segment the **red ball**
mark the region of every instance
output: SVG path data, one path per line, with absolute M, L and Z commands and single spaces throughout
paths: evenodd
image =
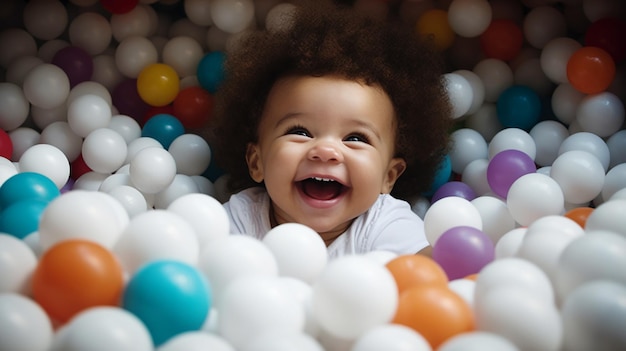
M 588 28 L 585 34 L 584 40 L 585 46 L 593 46 L 601 48 L 611 55 L 614 61 L 619 64 L 626 59 L 626 41 L 623 37 L 626 32 L 626 21 L 616 18 L 603 18 L 592 23 Z
M 5 158 L 9 160 L 11 160 L 13 152 L 13 144 L 11 139 L 8 133 L 2 129 L 0 129 L 0 156 Z
M 82 156 L 82 154 L 80 154 L 75 160 L 71 162 L 70 167 L 70 178 L 74 180 L 78 180 L 77 179 L 84 174 L 92 171 L 88 165 L 85 162 Z
M 186 128 L 200 128 L 206 125 L 211 116 L 214 101 L 212 95 L 207 91 L 201 87 L 197 86 L 192 86 L 181 90 L 177 96 L 173 103 L 173 115 L 177 117 Z
M 521 28 L 516 23 L 511 20 L 503 19 L 496 19 L 498 20 L 493 20 L 486 30 L 479 36 L 481 48 L 486 57 L 498 59 L 505 61 L 509 61 L 515 58 L 521 51 L 523 44 L 523 33 Z
M 123 14 L 129 12 L 135 8 L 139 2 L 139 0 L 99 0 L 102 7 L 108 11 L 113 14 Z

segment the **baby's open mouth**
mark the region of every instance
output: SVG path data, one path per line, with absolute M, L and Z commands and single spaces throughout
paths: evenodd
M 330 200 L 335 198 L 342 194 L 345 189 L 347 189 L 344 185 L 337 181 L 330 179 L 315 177 L 310 178 L 297 182 L 302 192 L 307 196 L 317 200 Z

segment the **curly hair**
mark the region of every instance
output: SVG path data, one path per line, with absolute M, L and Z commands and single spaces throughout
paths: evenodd
M 258 30 L 247 35 L 238 44 L 236 52 L 228 52 L 224 66 L 226 77 L 216 93 L 214 116 L 208 139 L 214 151 L 216 164 L 229 175 L 229 190 L 235 192 L 257 184 L 250 177 L 245 158 L 247 144 L 258 140 L 257 130 L 268 93 L 276 81 L 287 76 L 322 76 L 333 75 L 381 87 L 391 99 L 397 121 L 395 156 L 403 158 L 407 164 L 407 168 L 397 181 L 391 193 L 395 197 L 407 200 L 430 189 L 435 174 L 449 148 L 449 132 L 452 125 L 451 110 L 443 79 L 444 60 L 428 38 L 420 38 L 412 31 L 388 21 L 378 21 L 359 14 L 348 6 L 328 3 L 315 2 L 311 5 L 303 4 L 295 14 L 288 30 L 276 31 Z

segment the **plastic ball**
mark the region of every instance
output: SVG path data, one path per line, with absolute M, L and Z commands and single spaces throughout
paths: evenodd
M 267 13 L 265 19 L 265 27 L 268 31 L 273 32 L 285 31 L 289 29 L 292 24 L 292 20 L 294 15 L 294 12 L 297 11 L 297 7 L 290 3 L 279 3 L 271 8 Z
M 470 201 L 479 212 L 483 223 L 483 227 L 482 231 L 489 236 L 489 237 L 494 244 L 506 233 L 514 229 L 516 224 L 509 211 L 504 201 L 494 196 L 480 196 Z
M 325 267 L 328 260 L 328 253 L 324 242 L 317 232 L 306 226 L 296 223 L 286 223 L 273 228 L 263 237 L 262 242 L 273 252 L 278 264 L 279 275 L 300 279 L 310 284 L 314 283 Z
M 134 36 L 137 37 L 149 38 L 151 33 L 155 31 L 157 23 L 156 13 L 154 9 L 146 4 L 139 4 L 127 12 L 118 14 L 112 14 L 110 18 L 111 27 L 113 36 L 117 42 L 121 42 L 126 39 Z
M 33 172 L 42 174 L 54 182 L 59 190 L 68 182 L 70 168 L 69 161 L 63 152 L 54 146 L 45 144 L 37 144 L 27 149 L 22 155 L 19 160 L 19 166 L 20 172 Z
M 472 70 L 480 78 L 483 83 L 485 91 L 484 100 L 486 102 L 496 102 L 499 96 L 503 91 L 514 83 L 514 74 L 510 66 L 505 61 L 494 58 L 485 58 L 477 63 Z
M 449 339 L 438 348 L 438 351 L 480 351 L 489 349 L 503 351 L 519 351 L 519 348 L 508 339 L 498 334 L 482 331 L 471 331 L 471 332 L 459 334 Z
M 173 140 L 168 149 L 174 158 L 176 162 L 177 173 L 191 176 L 196 175 L 201 175 L 208 168 L 211 158 L 211 150 L 207 142 L 200 136 L 193 134 L 183 134 Z
M 319 276 L 313 285 L 312 306 L 313 312 L 321 328 L 340 338 L 347 339 L 353 339 L 360 335 L 368 329 L 391 321 L 398 306 L 398 289 L 391 273 L 385 268 L 366 258 L 352 255 L 338 258 L 329 263 Z M 354 311 L 360 311 L 356 315 Z
M 94 12 L 86 12 L 80 14 L 73 18 L 68 28 L 68 32 L 71 45 L 82 48 L 87 52 L 93 57 L 93 64 L 94 69 L 92 78 L 96 77 L 98 73 L 98 66 L 96 63 L 96 57 L 93 56 L 101 54 L 109 47 L 112 37 L 112 30 L 109 20 L 101 14 Z
M 205 321 L 213 302 L 211 289 L 207 280 L 196 268 L 186 263 L 174 260 L 158 260 L 147 263 L 143 266 L 131 277 L 126 286 L 122 299 L 122 307 L 139 318 L 149 331 L 155 346 L 159 346 L 171 338 L 183 332 L 199 330 Z
M 113 14 L 122 14 L 127 13 L 134 9 L 138 5 L 139 0 L 98 0 L 103 8 Z
M 0 234 L 0 273 L 3 278 L 0 284 L 0 294 L 13 293 L 28 295 L 31 291 L 31 277 L 37 265 L 38 260 L 33 251 L 23 240 L 14 236 L 4 233 Z
M 47 249 L 59 242 L 72 239 L 79 239 L 90 240 L 102 245 L 107 248 L 112 248 L 121 235 L 124 227 L 128 224 L 128 217 L 122 206 L 107 194 L 99 192 L 83 190 L 73 190 L 59 196 L 49 203 L 42 215 L 39 227 L 40 243 L 43 248 Z
M 451 47 L 455 38 L 455 34 L 448 20 L 448 12 L 440 9 L 430 9 L 425 11 L 420 15 L 415 24 L 415 29 L 417 34 L 422 36 L 431 37 L 434 41 L 435 47 L 441 51 L 443 51 Z
M 56 185 L 51 179 L 40 173 L 32 172 L 20 172 L 7 179 L 0 187 L 0 208 L 5 208 L 17 202 L 25 200 L 39 200 L 45 202 L 49 202 L 59 196 L 60 192 Z
M 500 152 L 512 149 L 521 151 L 527 154 L 531 159 L 535 159 L 537 152 L 537 148 L 534 140 L 528 132 L 518 128 L 506 128 L 499 131 L 491 140 L 488 146 L 488 155 L 490 159 Z
M 567 24 L 563 12 L 551 6 L 539 6 L 532 8 L 524 18 L 523 25 L 523 29 L 524 39 L 531 45 L 536 48 L 541 49 L 551 40 L 557 38 L 565 37 L 567 33 Z
M 530 156 L 523 152 L 515 149 L 508 149 L 500 152 L 493 156 L 489 162 L 487 170 L 487 180 L 492 191 L 499 196 L 506 199 L 510 188 L 513 183 L 522 176 L 528 174 L 533 173 L 537 170 L 535 164 Z
M 128 214 L 129 218 L 133 218 L 139 214 L 148 211 L 148 206 L 147 201 L 144 195 L 134 187 L 126 185 L 120 185 L 113 188 L 106 192 L 108 194 L 118 201 L 124 208 Z
M 408 326 L 423 336 L 433 349 L 437 349 L 443 342 L 456 335 L 474 330 L 474 319 L 472 310 L 465 300 L 446 286 L 428 284 L 409 288 L 400 294 L 397 310 L 392 323 Z
M 140 36 L 130 36 L 121 40 L 115 49 L 115 61 L 117 69 L 127 78 L 137 78 L 145 67 L 158 63 L 158 52 L 154 44 L 147 38 Z M 171 88 L 172 83 L 169 83 Z
M 128 144 L 141 136 L 141 128 L 139 124 L 136 120 L 129 116 L 123 115 L 113 115 L 109 124 L 108 128 L 113 130 L 123 137 L 126 143 Z
M 422 195 L 432 195 L 441 186 L 449 181 L 452 175 L 452 168 L 451 159 L 449 155 L 444 155 L 442 160 L 435 173 L 434 178 L 429 190 Z
M 93 72 L 93 61 L 90 54 L 82 48 L 75 46 L 68 46 L 59 50 L 53 57 L 51 63 L 61 68 L 66 74 L 69 80 L 71 88 L 82 82 L 88 81 L 91 79 Z
M 558 151 L 562 142 L 569 136 L 569 133 L 564 125 L 556 121 L 550 120 L 538 122 L 530 131 L 529 134 L 534 140 L 537 151 L 535 159 L 535 163 L 540 166 L 550 166 L 554 161 L 558 155 Z
M 113 88 L 112 97 L 113 104 L 117 109 L 119 114 L 127 115 L 140 122 L 143 115 L 149 110 L 150 106 L 142 100 L 137 90 L 137 83 L 136 79 L 125 79 L 120 82 Z
M 133 184 L 142 192 L 150 194 L 155 194 L 167 188 L 173 181 L 176 174 L 176 164 L 174 159 L 171 154 L 162 148 L 154 147 L 148 147 L 139 151 L 134 158 L 130 159 L 130 166 L 129 173 Z
M 591 132 L 603 138 L 609 137 L 621 129 L 625 119 L 624 104 L 619 97 L 612 93 L 607 91 L 584 97 L 580 102 L 576 111 L 576 119 L 582 131 Z
M 626 188 L 626 163 L 622 163 L 617 165 L 609 170 L 606 175 L 604 185 L 601 192 L 602 199 L 610 200 L 614 194 L 621 190 Z
M 213 95 L 218 89 L 225 77 L 224 67 L 225 53 L 221 51 L 213 51 L 203 56 L 199 63 L 198 63 L 196 75 L 200 86 Z
M 461 128 L 451 133 L 452 143 L 453 147 L 449 155 L 452 166 L 452 170 L 460 175 L 468 164 L 477 159 L 487 158 L 488 154 L 488 146 L 483 136 L 475 130 L 468 128 Z
M 614 60 L 605 50 L 596 47 L 586 46 L 575 51 L 571 56 L 567 62 L 567 74 L 568 82 L 575 88 L 581 92 L 587 94 L 595 94 L 604 91 L 609 87 L 615 76 L 616 69 Z
M 619 63 L 626 59 L 626 46 L 621 38 L 622 33 L 626 32 L 626 23 L 622 17 L 622 19 L 615 17 L 605 17 L 597 20 L 590 24 L 585 31 L 584 44 L 587 46 L 599 47 L 609 53 L 615 62 Z
M 93 131 L 86 136 L 82 145 L 82 157 L 89 168 L 96 172 L 108 174 L 117 171 L 123 165 L 127 155 L 127 144 L 123 137 L 113 130 L 108 128 L 100 128 Z
M 4 29 L 0 33 L 0 65 L 4 68 L 8 67 L 11 62 L 20 57 L 25 56 L 36 56 L 38 47 L 34 37 L 26 30 L 21 28 L 13 27 Z
M 447 275 L 449 280 L 459 279 L 469 275 L 478 273 L 487 264 L 494 260 L 494 244 L 490 238 L 482 231 L 473 227 L 460 226 L 451 228 L 444 232 L 437 241 L 433 248 L 433 259 L 443 268 Z
M 432 348 L 426 339 L 416 331 L 406 326 L 397 324 L 387 324 L 375 327 L 360 336 L 356 339 L 352 348 L 353 351 L 375 351 L 383 349 L 389 351 L 432 351 Z
M 242 277 L 251 275 L 278 276 L 278 265 L 276 260 L 269 248 L 260 241 L 250 236 L 238 235 L 228 235 L 211 241 L 201 249 L 198 266 L 204 275 L 211 283 L 214 300 L 218 306 L 224 295 L 224 291 L 230 283 Z
M 605 174 L 601 163 L 594 155 L 585 151 L 573 150 L 560 154 L 551 166 L 550 175 L 560 185 L 566 202 L 574 204 L 583 204 L 592 200 L 598 196 L 602 190 L 605 180 Z
M 16 129 L 24 123 L 29 114 L 30 105 L 29 101 L 20 86 L 13 83 L 3 82 L 0 85 L 0 127 L 3 129 L 4 133 Z M 10 158 L 11 153 L 8 153 L 8 157 L 6 155 L 8 150 L 4 150 L 3 155 L 4 157 Z
M 32 105 L 48 109 L 57 107 L 64 103 L 69 94 L 70 88 L 70 80 L 67 74 L 59 67 L 51 63 L 43 63 L 30 71 L 26 76 L 24 80 L 23 87 L 24 94 L 27 99 Z
M 180 90 L 180 78 L 174 69 L 168 65 L 160 63 L 156 63 L 145 66 L 137 77 L 137 90 L 141 98 L 148 104 L 152 106 L 164 106 L 173 102 Z
M 485 158 L 486 159 L 478 159 L 471 162 L 466 166 L 462 173 L 461 178 L 463 182 L 469 185 L 474 191 L 478 196 L 486 195 L 492 193 L 486 176 L 489 160 Z
M 7 350 L 26 350 L 39 351 L 50 350 L 54 334 L 52 323 L 44 310 L 34 301 L 30 298 L 24 295 L 13 293 L 4 293 L 0 295 L 0 349 Z
M 26 151 L 30 148 L 36 145 L 40 139 L 40 133 L 36 130 L 31 128 L 25 127 L 20 127 L 8 133 L 13 145 L 13 153 L 10 160 L 19 162 L 19 160 Z
M 451 2 L 448 8 L 448 22 L 453 31 L 460 36 L 470 38 L 476 37 L 482 34 L 488 27 L 492 19 L 492 10 L 490 4 L 484 0 L 457 0 Z
M 523 32 L 519 25 L 511 20 L 503 19 L 494 19 L 480 36 L 480 47 L 487 58 L 492 58 L 505 61 L 509 61 L 513 59 L 518 55 L 522 48 L 523 42 Z
M 459 181 L 450 181 L 450 182 L 443 184 L 433 195 L 431 199 L 431 204 L 445 197 L 452 196 L 457 196 L 465 199 L 471 201 L 476 197 L 476 194 L 472 188 L 468 185 L 463 182 Z
M 254 19 L 254 12 L 255 4 L 250 0 L 238 0 L 234 1 L 230 0 L 217 0 L 210 3 L 210 14 L 214 25 L 223 31 L 229 33 L 237 33 L 242 31 L 247 28 Z
M 112 112 L 111 107 L 105 99 L 97 95 L 91 94 L 86 94 L 75 98 L 68 106 L 67 118 L 67 122 L 74 133 L 83 138 L 95 130 L 101 128 L 106 128 L 110 123 L 112 116 Z
M 549 176 L 538 173 L 531 173 L 522 176 L 515 181 L 511 186 L 507 195 L 506 202 L 513 218 L 521 225 L 527 226 L 535 220 L 541 217 L 549 215 L 557 215 L 564 212 L 564 195 L 558 183 Z
M 596 156 L 602 165 L 604 172 L 608 171 L 610 159 L 610 152 L 606 142 L 602 138 L 595 134 L 588 132 L 580 131 L 582 132 L 577 132 L 570 135 L 561 143 L 558 153 L 560 155 L 566 152 L 575 150 L 586 151 Z
M 448 285 L 448 279 L 446 274 L 442 267 L 436 262 L 432 258 L 421 255 L 400 255 L 386 262 L 385 266 L 392 275 L 395 281 L 400 294 L 411 287 L 432 284 L 444 286 Z
M 209 349 L 215 351 L 235 351 L 231 344 L 222 337 L 216 334 L 210 333 L 203 331 L 191 331 L 187 332 L 181 333 L 169 339 L 159 347 L 159 351 L 200 351 Z
M 212 95 L 202 87 L 192 86 L 181 90 L 173 102 L 173 113 L 181 122 L 186 128 L 200 128 L 206 125 L 209 121 L 212 115 L 214 101 Z
M 609 137 L 606 141 L 607 147 L 609 148 L 610 160 L 609 168 L 615 167 L 617 165 L 622 163 L 626 163 L 626 130 L 620 130 Z
M 37 231 L 42 213 L 49 202 L 35 199 L 26 199 L 14 203 L 6 207 L 0 213 L 0 232 L 7 233 L 21 239 L 32 233 Z
M 529 87 L 521 85 L 513 85 L 504 90 L 500 95 L 496 103 L 498 119 L 505 128 L 519 128 L 528 131 L 539 122 L 541 115 L 541 102 L 537 93 Z
M 210 9 L 211 7 L 209 3 L 201 0 L 189 0 L 184 2 L 184 9 L 186 17 L 192 22 L 197 25 L 202 26 L 209 26 L 213 24 L 211 17 Z
M 504 337 L 509 340 L 522 350 L 547 350 L 556 351 L 560 350 L 563 331 L 563 327 L 559 311 L 552 302 L 548 303 L 532 293 L 512 287 L 500 287 L 486 293 L 475 306 L 476 324 L 478 330 L 490 332 Z
M 175 200 L 168 206 L 167 210 L 175 213 L 181 216 L 193 227 L 198 238 L 199 247 L 202 249 L 207 244 L 214 240 L 227 236 L 230 232 L 230 224 L 227 213 L 219 201 L 209 195 L 197 193 L 195 194 L 187 194 L 180 197 Z M 210 223 L 210 225 L 205 224 Z
M 518 251 L 526 232 L 526 227 L 518 227 L 507 232 L 503 234 L 500 238 L 496 243 L 495 248 L 495 259 L 510 258 L 517 257 L 516 255 Z
M 150 118 L 143 126 L 141 134 L 142 137 L 150 137 L 160 142 L 165 149 L 169 148 L 173 141 L 184 134 L 185 129 L 182 123 L 174 116 L 167 114 L 159 114 Z
M 626 236 L 626 230 L 624 225 L 626 220 L 622 214 L 626 207 L 626 201 L 618 199 L 605 202 L 596 207 L 594 211 L 589 215 L 586 222 L 585 229 L 590 231 L 601 230 L 609 231 Z
M 610 281 L 599 280 L 582 285 L 567 296 L 562 306 L 563 324 L 563 346 L 569 350 L 578 351 L 586 350 L 590 348 L 601 348 L 607 350 L 620 350 L 626 346 L 626 339 L 616 326 L 626 324 L 626 310 L 621 302 L 626 296 L 626 290 L 623 284 Z
M 237 350 L 246 350 L 265 336 L 278 333 L 293 335 L 303 330 L 305 321 L 305 310 L 295 296 L 289 294 L 289 291 L 276 276 L 246 276 L 236 280 L 226 287 L 223 297 L 216 306 L 218 314 L 218 333 L 231 343 Z
M 105 100 L 111 107 L 112 103 L 112 98 L 110 93 L 106 87 L 100 83 L 92 81 L 85 81 L 78 84 L 72 88 L 66 102 L 67 105 L 69 105 L 77 98 L 84 95 L 91 94 L 99 96 Z
M 430 244 L 434 246 L 439 237 L 448 229 L 458 226 L 471 226 L 482 230 L 482 220 L 478 211 L 469 200 L 460 197 L 452 196 L 443 198 L 431 205 L 424 217 L 424 224 L 426 236 Z
M 162 49 L 163 63 L 168 65 L 175 70 L 179 77 L 195 76 L 197 69 L 197 65 L 204 55 L 202 46 L 192 38 L 187 36 L 179 36 L 170 39 Z
M 541 67 L 546 76 L 553 82 L 558 84 L 569 83 L 567 68 L 568 62 L 573 53 L 580 49 L 583 46 L 577 41 L 572 38 L 566 37 L 561 37 L 553 39 L 547 43 L 541 51 L 540 60 Z
M 170 184 L 165 188 L 154 195 L 154 200 L 153 207 L 156 209 L 166 209 L 173 201 L 182 196 L 189 194 L 198 193 L 199 189 L 197 184 L 190 176 L 182 174 L 176 174 Z
M 466 114 L 469 110 L 473 101 L 473 94 L 472 87 L 468 81 L 461 75 L 454 73 L 445 73 L 443 76 L 447 93 L 452 107 L 452 118 L 458 118 Z
M 59 243 L 46 250 L 40 259 L 32 279 L 34 300 L 40 304 L 52 319 L 64 324 L 78 313 L 92 307 L 105 305 L 117 306 L 123 290 L 123 275 L 121 266 L 113 254 L 104 247 L 91 241 L 83 240 L 68 240 Z

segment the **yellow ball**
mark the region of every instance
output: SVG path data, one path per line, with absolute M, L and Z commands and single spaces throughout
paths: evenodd
M 433 36 L 435 46 L 441 51 L 448 49 L 453 44 L 455 37 L 455 33 L 450 25 L 448 21 L 448 15 L 446 11 L 438 9 L 432 9 L 423 13 L 417 20 L 415 28 L 418 34 L 422 36 Z
M 180 80 L 178 75 L 172 67 L 166 64 L 156 63 L 144 67 L 137 79 L 137 87 L 138 93 L 142 100 L 151 106 L 158 107 L 167 105 L 174 101 L 180 89 Z

